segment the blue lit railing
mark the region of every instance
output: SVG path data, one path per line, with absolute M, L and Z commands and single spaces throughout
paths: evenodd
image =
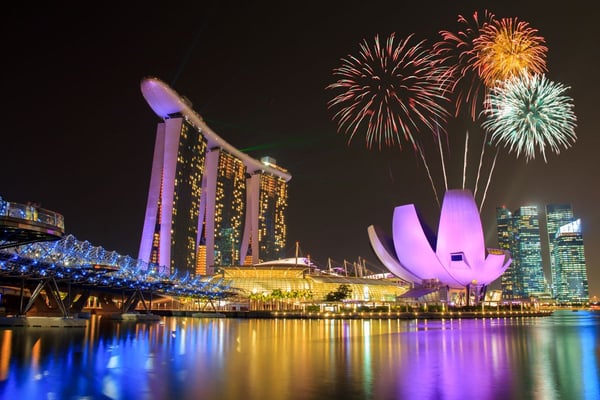
M 232 289 L 220 278 L 198 276 L 192 279 L 188 276 L 169 275 L 169 267 L 149 263 L 93 245 L 87 241 L 79 241 L 72 235 L 67 235 L 56 241 L 37 241 L 20 244 L 6 239 L 0 239 L 0 276 L 35 278 L 52 277 L 81 285 L 112 288 L 150 290 L 174 296 L 192 296 L 212 299 L 226 297 Z M 64 219 L 62 215 L 39 207 L 33 204 L 21 204 L 4 201 L 0 196 L 0 218 L 21 219 L 53 227 L 64 233 Z
M 61 214 L 48 210 L 44 209 L 32 204 L 23 204 L 5 201 L 0 196 L 0 217 L 9 217 L 26 220 L 59 228 L 60 230 L 64 232 L 64 218 Z
M 62 239 L 52 242 L 40 242 L 0 249 L 0 276 L 21 276 L 34 278 L 53 277 L 66 280 L 79 285 L 112 288 L 150 290 L 168 295 L 197 297 L 214 299 L 227 297 L 230 293 L 230 287 L 219 277 L 196 277 L 192 279 L 188 276 L 168 275 L 168 267 L 149 263 L 93 245 L 87 241 L 79 241 L 72 235 L 66 235 Z

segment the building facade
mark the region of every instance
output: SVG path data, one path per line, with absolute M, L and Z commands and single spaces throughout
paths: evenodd
M 510 250 L 513 260 L 511 265 L 502 277 L 503 296 L 507 299 L 523 299 L 543 294 L 547 291 L 542 262 L 541 241 L 538 211 L 536 206 L 524 206 L 511 213 L 505 207 L 497 209 L 498 239 L 500 246 Z
M 246 206 L 246 169 L 241 159 L 219 148 L 210 151 L 207 155 L 207 170 L 215 173 L 207 173 L 207 196 L 202 197 L 207 201 L 203 208 L 204 213 L 205 231 L 202 237 L 206 239 L 205 245 L 213 250 L 213 257 L 206 260 L 207 265 L 240 265 L 240 245 L 242 240 Z M 206 274 L 206 266 L 199 273 Z M 209 210 L 214 210 L 212 219 Z
M 556 277 L 554 282 L 555 296 L 558 303 L 577 304 L 587 303 L 589 299 L 588 281 L 587 274 L 583 238 L 581 228 L 581 220 L 577 219 L 558 228 L 552 242 L 553 246 L 552 259 L 553 257 L 553 277 Z
M 163 120 L 158 123 L 148 199 L 138 259 L 166 267 L 173 273 L 189 274 L 190 276 L 212 274 L 215 266 L 252 264 L 283 257 L 286 244 L 285 214 L 287 209 L 287 185 L 292 176 L 276 164 L 275 160 L 267 158 L 260 161 L 252 158 L 230 145 L 212 131 L 192 108 L 188 101 L 163 82 L 154 78 L 143 79 L 141 86 L 143 95 L 152 109 Z
M 501 279 L 502 294 L 505 299 L 512 299 L 519 298 L 524 292 L 524 288 L 522 278 L 524 277 L 519 273 L 519 265 L 518 248 L 515 244 L 516 233 L 512 213 L 505 206 L 497 208 L 497 216 L 498 242 L 501 249 L 511 252 L 512 262 L 506 271 L 502 274 Z
M 554 298 L 557 298 L 557 282 L 559 281 L 559 277 L 557 274 L 558 270 L 555 264 L 554 251 L 554 244 L 556 236 L 560 227 L 572 222 L 574 220 L 572 208 L 570 204 L 551 204 L 545 206 L 546 212 L 546 224 L 548 239 L 548 254 L 550 262 L 550 270 L 552 281 L 551 288 L 552 286 L 552 294 Z

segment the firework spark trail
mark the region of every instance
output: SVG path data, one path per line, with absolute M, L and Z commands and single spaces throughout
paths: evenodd
M 421 157 L 422 160 L 426 169 L 427 174 L 429 178 L 435 196 L 436 202 L 436 203 L 440 208 L 440 204 L 438 195 L 427 163 L 423 152 L 420 147 L 417 150 L 417 151 Z
M 574 106 L 571 98 L 564 94 L 570 87 L 547 80 L 545 75 L 530 75 L 514 76 L 492 90 L 490 94 L 490 101 L 491 107 L 487 112 L 487 119 L 483 122 L 482 127 L 491 134 L 491 140 L 508 147 L 510 152 L 516 152 L 517 158 L 523 153 L 526 160 L 535 159 L 536 149 L 541 153 L 546 163 L 546 146 L 559 155 L 561 147 L 568 148 L 577 138 L 575 133 L 576 117 L 573 110 Z
M 476 180 L 474 190 L 474 197 L 476 196 L 478 187 L 478 183 L 480 178 L 480 174 L 482 166 L 484 153 L 486 142 L 487 144 L 487 136 L 488 136 L 487 132 L 485 132 L 483 141 L 482 148 L 480 155 L 479 165 L 478 167 Z
M 442 169 L 445 187 L 445 190 L 449 189 L 448 188 L 447 180 L 447 176 L 445 167 L 445 163 L 443 155 L 443 151 L 441 141 L 441 137 L 440 139 L 438 134 L 438 140 L 440 158 Z
M 499 148 L 497 148 L 496 151 L 495 157 L 494 157 L 487 183 L 484 191 L 482 200 L 480 205 L 479 212 L 481 213 L 482 208 L 485 201 L 486 196 L 489 186 L 494 168 L 495 168 L 496 160 L 499 152 Z
M 537 29 L 531 28 L 527 22 L 519 21 L 515 18 L 504 18 L 499 21 L 495 20 L 484 25 L 481 29 L 480 35 L 474 41 L 474 50 L 477 54 L 474 65 L 477 69 L 482 80 L 488 88 L 494 87 L 498 83 L 516 75 L 527 74 L 542 74 L 546 72 L 546 57 L 547 49 L 544 38 L 538 35 Z
M 462 188 L 464 191 L 465 187 L 466 173 L 467 157 L 468 143 L 469 133 L 467 129 L 465 137 L 464 156 L 463 169 L 463 181 Z

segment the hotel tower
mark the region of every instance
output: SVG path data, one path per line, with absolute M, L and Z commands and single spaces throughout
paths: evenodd
M 148 199 L 139 254 L 139 259 L 168 268 L 171 273 L 189 274 L 190 276 L 212 274 L 215 266 L 254 264 L 284 257 L 286 242 L 287 185 L 292 176 L 268 157 L 257 161 L 230 145 L 212 131 L 192 108 L 188 101 L 163 82 L 155 78 L 146 78 L 141 83 L 142 94 L 152 109 L 162 119 L 157 128 Z

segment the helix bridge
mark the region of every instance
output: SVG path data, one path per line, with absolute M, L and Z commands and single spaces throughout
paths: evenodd
M 73 293 L 96 292 L 127 296 L 123 311 L 133 308 L 141 300 L 146 308 L 145 300 L 154 296 L 184 297 L 213 302 L 235 295 L 235 290 L 219 276 L 192 276 L 169 272 L 169 267 L 149 263 L 96 246 L 87 241 L 80 241 L 72 235 L 64 235 L 64 222 L 61 215 L 30 204 L 26 205 L 4 201 L 0 196 L 0 286 L 22 287 L 27 284 L 32 288 L 30 303 L 21 307 L 20 313 L 26 313 L 42 290 L 54 298 L 64 315 L 68 315 L 74 298 Z

